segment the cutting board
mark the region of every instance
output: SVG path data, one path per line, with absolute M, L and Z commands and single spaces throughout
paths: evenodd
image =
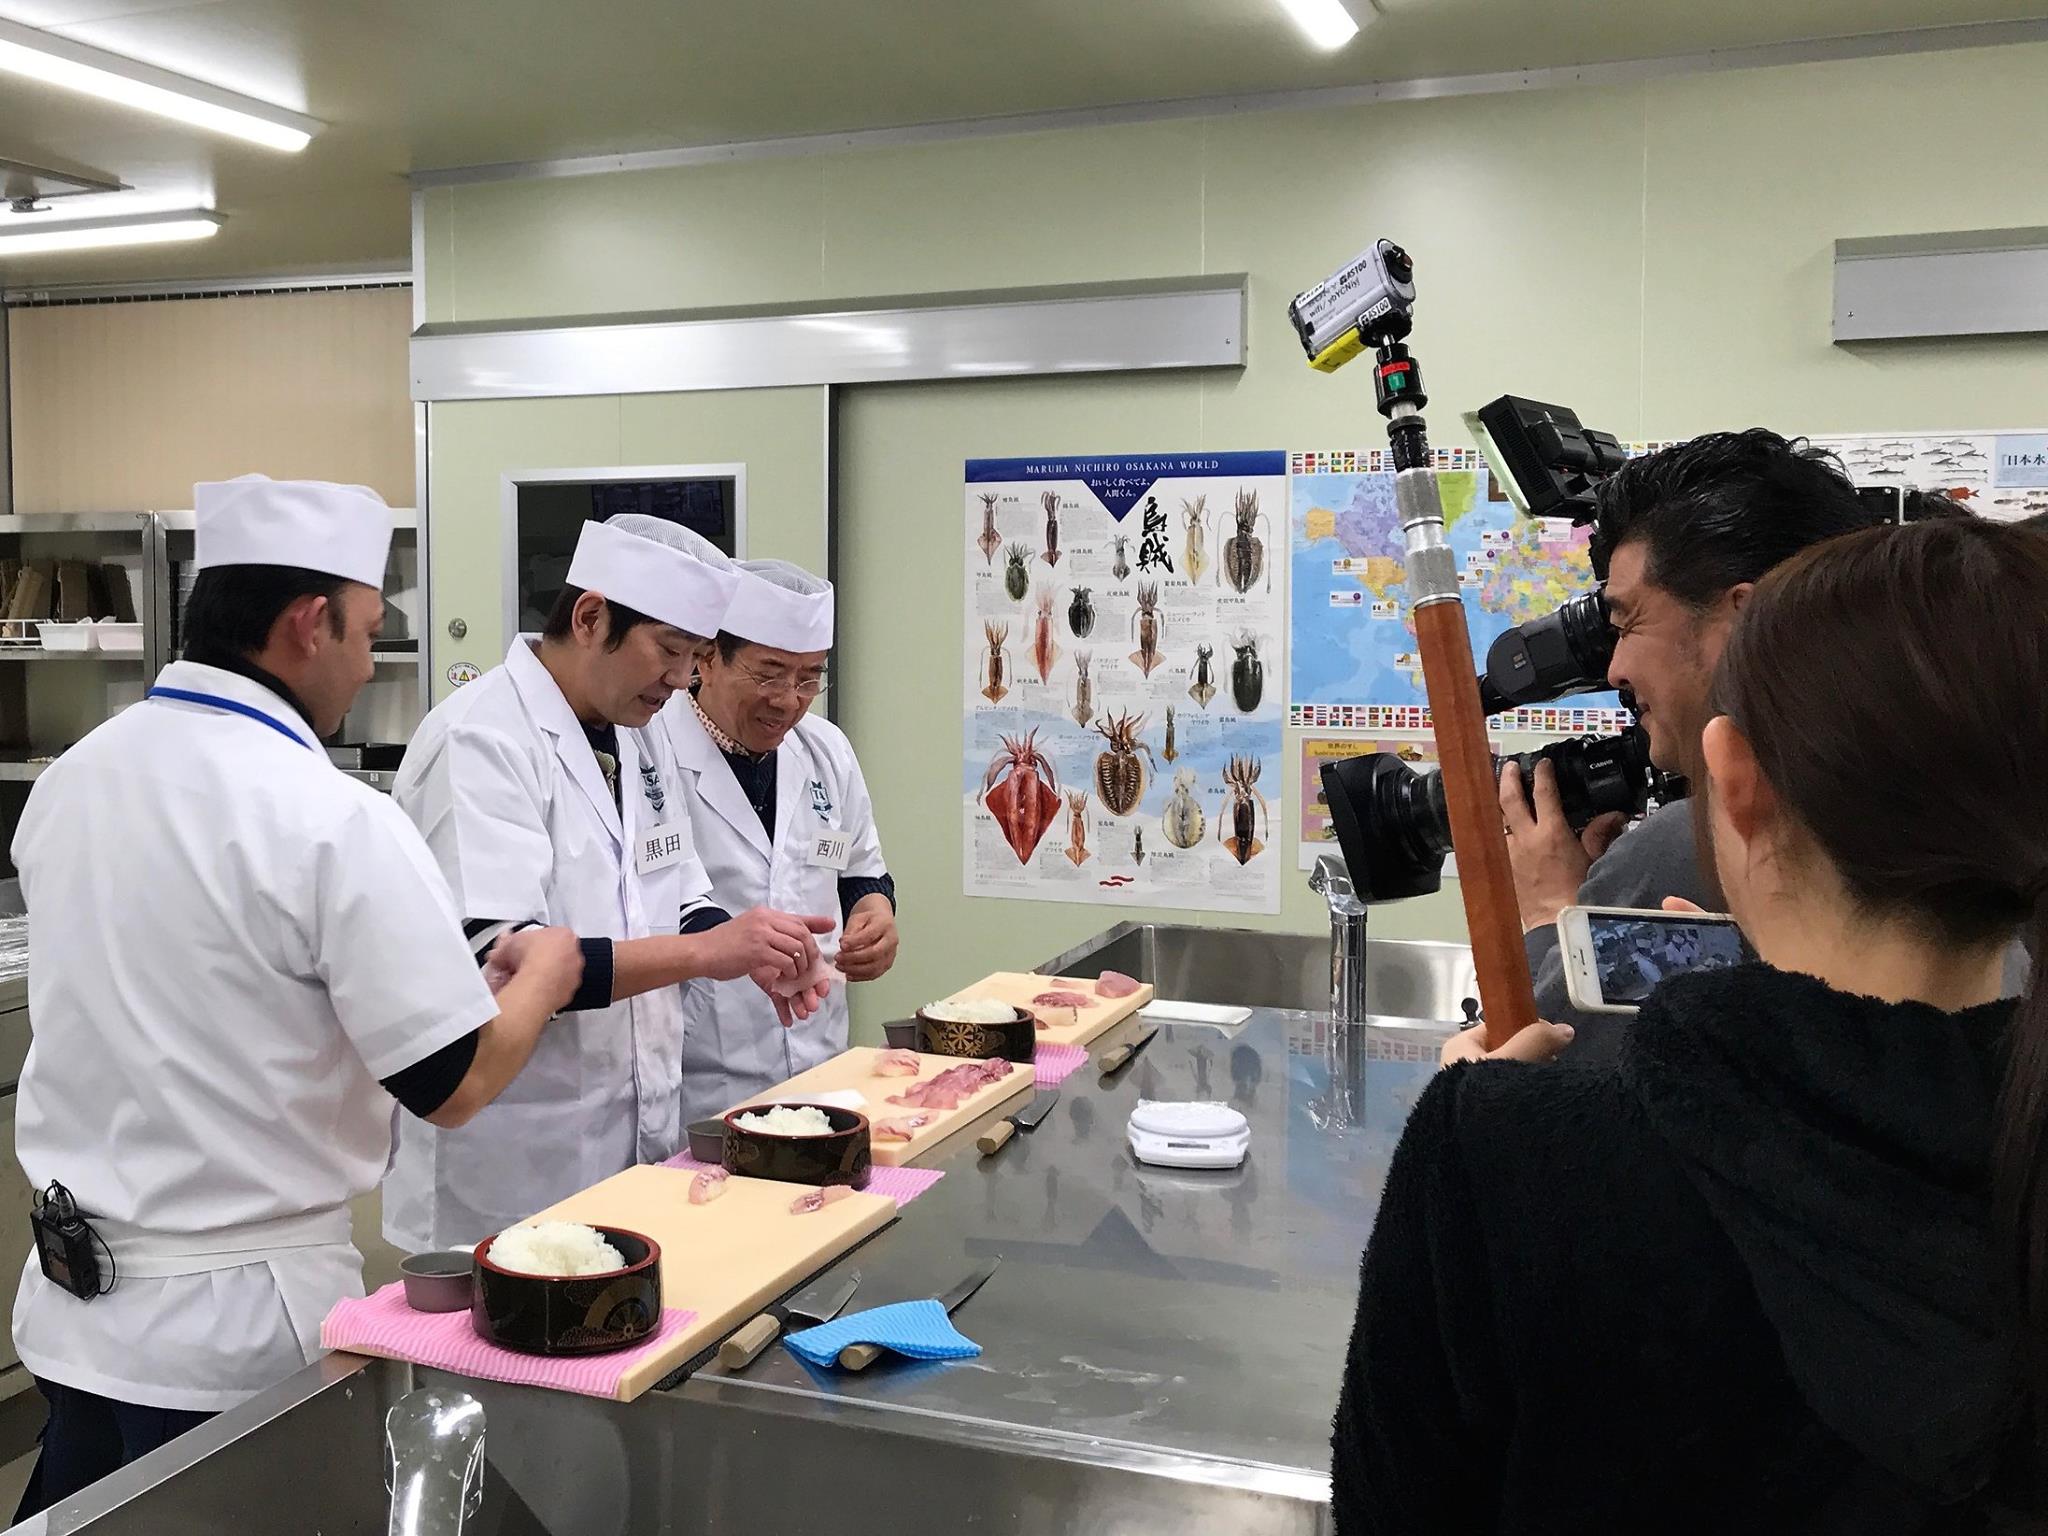
M 873 1120 L 928 1112 L 886 1102 L 889 1096 L 905 1093 L 916 1081 L 926 1081 L 961 1063 L 959 1058 L 920 1053 L 919 1077 L 876 1075 L 872 1067 L 881 1049 L 858 1046 L 761 1094 L 751 1096 L 745 1103 L 799 1102 L 820 1094 L 852 1089 L 863 1097 L 862 1111 Z M 1027 1062 L 949 1111 L 930 1111 L 934 1118 L 905 1142 L 872 1142 L 873 1162 L 887 1166 L 900 1166 L 911 1162 L 996 1109 L 1034 1090 L 1036 1076 Z
M 1137 992 L 1123 998 L 1099 999 L 1083 1009 L 1050 1008 L 1033 1010 L 1050 1026 L 1036 1034 L 1040 1044 L 1085 1045 L 1136 1012 L 1156 995 L 1154 986 L 1142 983 Z M 1074 980 L 1031 973 L 995 973 L 945 1000 L 993 999 L 1029 1008 L 1033 996 L 1052 990 L 1072 990 L 1094 997 L 1094 980 Z
M 796 1216 L 788 1208 L 806 1186 L 738 1177 L 730 1178 L 724 1196 L 703 1206 L 687 1202 L 692 1172 L 643 1164 L 621 1172 L 540 1213 L 534 1218 L 623 1227 L 649 1236 L 660 1244 L 664 1307 L 696 1312 L 693 1323 L 623 1378 L 618 1399 L 629 1402 L 691 1358 L 722 1341 L 733 1330 L 895 1218 L 897 1204 L 887 1196 L 858 1193 L 811 1213 Z

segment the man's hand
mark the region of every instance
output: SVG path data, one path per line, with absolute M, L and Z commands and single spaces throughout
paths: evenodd
M 856 903 L 850 914 L 837 956 L 838 968 L 848 981 L 872 981 L 887 973 L 897 956 L 899 941 L 894 911 L 887 897 L 874 891 Z
M 835 973 L 828 966 L 823 968 L 825 974 L 807 986 L 788 992 L 781 991 L 774 983 L 757 973 L 752 978 L 768 998 L 776 1013 L 779 1023 L 786 1029 L 811 1016 L 822 1006 L 829 994 Z M 780 984 L 785 987 L 789 984 L 785 981 Z
M 1580 836 L 1573 833 L 1562 808 L 1553 765 L 1547 759 L 1536 764 L 1532 813 L 1518 764 L 1508 763 L 1500 775 L 1498 791 L 1524 932 L 1554 924 L 1564 908 L 1575 904 L 1592 861 L 1602 855 L 1625 827 L 1625 819 L 1613 813 L 1596 818 Z
M 829 917 L 794 915 L 766 908 L 754 908 L 696 936 L 702 967 L 698 974 L 716 980 L 731 980 L 746 976 L 758 978 L 765 973 L 771 980 L 802 975 L 820 961 L 814 935 L 831 931 L 837 924 Z
M 1538 1021 L 1519 1030 L 1497 1049 L 1486 1049 L 1484 1025 L 1476 1025 L 1449 1038 L 1440 1052 L 1440 1067 L 1447 1067 L 1464 1061 L 1503 1060 L 1539 1063 L 1554 1059 L 1571 1043 L 1575 1032 L 1570 1025 Z
M 492 944 L 481 973 L 494 996 L 517 976 L 534 984 L 540 996 L 549 1000 L 549 1013 L 559 1012 L 573 997 L 582 979 L 583 954 L 575 933 L 564 927 L 531 928 L 510 932 Z

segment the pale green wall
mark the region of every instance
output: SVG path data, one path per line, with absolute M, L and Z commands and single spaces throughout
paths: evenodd
M 426 308 L 436 321 L 614 313 L 1244 271 L 1252 282 L 1249 366 L 1237 373 L 906 386 L 842 391 L 839 532 L 845 654 L 840 709 L 869 767 L 892 864 L 903 881 L 906 948 L 897 977 L 867 991 L 861 1016 L 871 1020 L 991 966 L 1035 961 L 1103 923 L 1097 909 L 962 899 L 957 818 L 960 460 L 978 454 L 1369 445 L 1382 439 L 1362 371 L 1332 382 L 1305 369 L 1284 319 L 1285 300 L 1381 233 L 1415 252 L 1423 297 L 1416 343 L 1432 390 L 1438 441 L 1457 441 L 1456 413 L 1506 390 L 1563 402 L 1621 436 L 1661 437 L 1759 421 L 1790 430 L 1883 430 L 2048 423 L 2048 347 L 2036 339 L 1835 348 L 1829 340 L 1831 242 L 1842 237 L 2048 223 L 2048 182 L 2033 171 L 2048 134 L 2048 46 L 2028 46 L 1657 80 L 1633 85 L 1099 129 L 706 168 L 435 190 L 427 203 Z M 557 423 L 597 440 L 626 402 L 437 407 L 433 513 L 440 577 L 498 507 L 494 463 L 540 461 Z M 764 411 L 669 456 L 818 462 L 817 413 Z M 1452 933 L 1460 926 L 1454 900 L 1441 898 L 1379 913 L 1380 932 Z M 1290 871 L 1283 924 L 1321 921 Z M 788 515 L 815 541 L 814 504 L 796 495 Z M 757 494 L 750 510 L 758 542 L 779 513 Z
M 812 387 L 719 394 L 613 396 L 436 405 L 429 410 L 429 504 L 432 523 L 434 697 L 446 696 L 448 665 L 460 659 L 486 669 L 501 660 L 511 640 L 503 631 L 504 475 L 539 469 L 744 462 L 746 466 L 746 556 L 785 558 L 821 570 L 825 562 L 824 391 Z M 448 635 L 449 622 L 460 617 L 469 632 L 459 642 Z

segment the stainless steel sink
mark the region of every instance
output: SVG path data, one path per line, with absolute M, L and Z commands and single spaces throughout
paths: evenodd
M 1303 935 L 1244 929 L 1123 923 L 1036 967 L 1037 972 L 1091 978 L 1110 968 L 1154 984 L 1160 997 L 1216 1004 L 1328 1012 L 1331 970 L 1330 942 L 1326 934 Z M 1478 996 L 1470 948 L 1442 942 L 1367 939 L 1366 1008 L 1369 1015 L 1460 1023 L 1463 1000 Z

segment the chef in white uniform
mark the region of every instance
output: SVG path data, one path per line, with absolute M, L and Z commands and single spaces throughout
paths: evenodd
M 94 1229 L 68 1287 L 30 1253 L 12 1317 L 15 1346 L 52 1406 L 42 1453 L 20 1514 L 37 1511 L 316 1359 L 320 1322 L 334 1302 L 363 1292 L 347 1203 L 374 1187 L 390 1155 L 394 1096 L 413 1113 L 459 1125 L 512 1077 L 581 976 L 574 935 L 537 929 L 496 959 L 497 997 L 479 973 L 447 887 L 412 824 L 383 796 L 335 769 L 321 748 L 371 674 L 390 528 L 388 508 L 365 488 L 250 478 L 195 487 L 197 580 L 187 608 L 185 658 L 165 668 L 144 700 L 90 732 L 36 781 L 12 845 L 30 915 L 29 996 L 35 1036 L 19 1086 L 17 1154 L 51 1215 L 72 1203 Z
M 714 976 L 761 995 L 817 965 L 815 933 L 831 931 L 834 919 L 758 908 L 735 917 L 714 900 L 663 732 L 645 729 L 675 690 L 687 684 L 700 649 L 720 628 L 737 578 L 665 544 L 595 521 L 583 526 L 564 588 L 541 635 L 516 637 L 503 664 L 434 707 L 409 745 L 392 793 L 432 847 L 480 954 L 530 924 L 562 924 L 580 936 L 584 979 L 567 1012 L 508 1092 L 459 1131 L 407 1123 L 385 1186 L 384 1229 L 390 1242 L 416 1250 L 470 1244 L 637 1163 L 663 1161 L 682 1147 L 678 1094 L 684 1027 L 680 983 Z M 776 1005 L 794 1014 L 811 1006 L 808 992 Z
M 670 701 L 661 714 L 682 776 L 699 852 L 716 900 L 727 906 L 767 905 L 803 912 L 828 912 L 840 919 L 817 942 L 848 981 L 872 980 L 889 970 L 897 951 L 894 883 L 885 866 L 865 779 L 847 737 L 836 725 L 807 710 L 822 690 L 833 638 L 834 596 L 830 584 L 784 561 L 739 562 L 738 583 L 715 643 L 699 662 L 699 687 Z M 812 1017 L 786 1024 L 754 989 L 702 979 L 685 988 L 683 1112 L 686 1121 L 712 1116 L 847 1049 L 848 1013 L 845 988 L 832 988 Z

